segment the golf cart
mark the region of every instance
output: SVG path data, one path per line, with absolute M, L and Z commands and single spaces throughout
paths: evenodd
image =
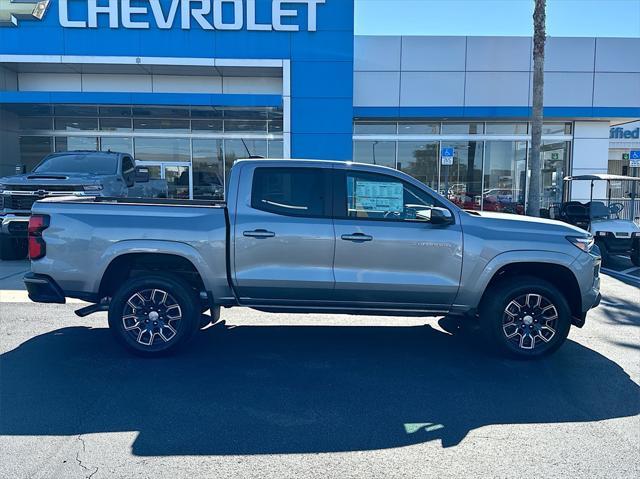
M 611 255 L 629 255 L 632 262 L 635 266 L 640 266 L 640 226 L 633 221 L 640 215 L 640 203 L 637 192 L 640 188 L 640 178 L 606 174 L 587 174 L 589 175 L 569 176 L 564 178 L 566 194 L 570 191 L 569 186 L 571 182 L 582 181 L 590 181 L 590 202 L 568 201 L 563 202 L 560 209 L 559 219 L 584 229 L 592 233 L 601 252 L 603 263 L 607 263 Z M 594 185 L 601 192 L 604 185 L 597 182 L 606 182 L 606 193 L 598 198 L 594 198 Z

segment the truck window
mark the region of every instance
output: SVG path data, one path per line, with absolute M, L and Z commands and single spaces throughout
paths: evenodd
M 346 172 L 345 196 L 346 202 L 338 213 L 340 217 L 397 221 L 429 221 L 431 207 L 441 206 L 432 196 L 416 187 L 400 179 L 391 176 L 362 172 Z
M 112 175 L 117 173 L 118 161 L 116 155 L 110 155 L 93 152 L 84 153 L 53 155 L 46 158 L 33 170 L 34 173 L 43 174 L 59 174 L 86 173 L 100 175 Z
M 285 168 L 259 167 L 254 170 L 251 203 L 252 208 L 282 215 L 308 217 L 329 217 L 327 201 L 330 197 L 326 172 L 320 168 Z
M 132 172 L 135 168 L 133 160 L 129 157 L 124 157 L 123 160 L 123 165 L 122 170 L 123 174 L 126 174 Z

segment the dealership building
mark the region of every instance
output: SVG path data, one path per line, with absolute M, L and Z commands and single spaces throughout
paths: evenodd
M 468 208 L 491 209 L 500 195 L 513 197 L 514 211 L 523 211 L 527 185 L 532 93 L 532 39 L 527 37 L 354 36 L 353 0 L 83 0 L 2 0 L 0 4 L 0 176 L 31 168 L 49 152 L 81 149 L 129 152 L 157 178 L 166 179 L 172 197 L 204 197 L 209 183 L 223 179 L 235 159 L 249 156 L 351 160 L 399 168 Z M 564 192 L 562 178 L 570 174 L 597 173 L 639 174 L 629 167 L 629 152 L 639 149 L 637 131 L 640 114 L 640 38 L 549 38 L 547 42 L 542 175 L 543 208 L 552 210 L 566 192 L 576 199 L 588 198 L 587 185 Z M 453 160 L 444 161 L 442 151 L 453 152 Z

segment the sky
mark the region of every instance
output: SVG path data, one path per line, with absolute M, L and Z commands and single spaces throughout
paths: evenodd
M 355 0 L 355 33 L 362 35 L 453 35 L 486 36 L 491 35 L 532 36 L 532 24 L 533 0 Z M 547 0 L 547 35 L 554 36 L 640 37 L 640 0 Z

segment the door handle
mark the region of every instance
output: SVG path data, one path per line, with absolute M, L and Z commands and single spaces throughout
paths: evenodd
M 274 237 L 276 233 L 262 229 L 256 229 L 258 230 L 249 231 L 245 231 L 243 232 L 243 236 L 247 237 L 262 238 L 267 238 Z
M 354 233 L 352 234 L 346 234 L 341 236 L 341 239 L 344 240 L 348 241 L 359 242 L 372 241 L 373 237 L 372 236 L 361 233 Z

